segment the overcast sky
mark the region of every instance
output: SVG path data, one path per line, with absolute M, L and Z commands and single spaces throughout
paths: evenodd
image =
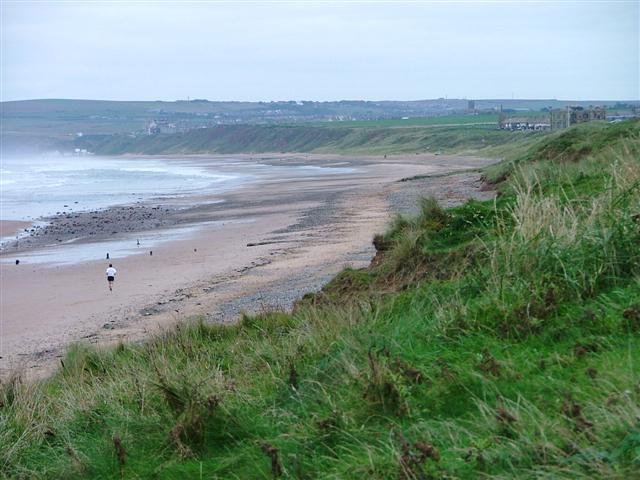
M 164 100 L 203 98 L 211 100 L 293 100 L 477 98 L 640 99 L 639 0 L 624 1 L 448 2 L 345 2 L 311 1 L 271 2 L 55 1 L 2 1 L 2 99 L 65 98 Z

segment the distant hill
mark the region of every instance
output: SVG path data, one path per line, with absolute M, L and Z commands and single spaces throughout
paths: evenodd
M 61 138 L 79 133 L 88 134 L 103 134 L 143 132 L 150 120 L 157 120 L 164 131 L 179 132 L 200 127 L 209 127 L 224 124 L 253 124 L 292 123 L 316 121 L 350 122 L 356 120 L 370 120 L 441 116 L 466 112 L 469 105 L 466 99 L 439 99 L 408 101 L 352 101 L 348 100 L 324 102 L 304 101 L 252 102 L 227 102 L 202 100 L 178 101 L 117 101 L 49 99 L 1 102 L 0 106 L 2 122 L 2 134 L 39 135 Z M 475 110 L 482 112 L 497 111 L 502 106 L 505 110 L 522 111 L 561 107 L 570 104 L 588 105 L 592 104 L 613 106 L 630 102 L 592 100 L 588 101 L 563 101 L 552 99 L 527 100 L 509 99 L 475 100 Z
M 168 153 L 211 152 L 315 150 L 321 148 L 360 150 L 359 145 L 367 144 L 367 149 L 382 147 L 381 142 L 393 141 L 400 145 L 400 133 L 383 133 L 371 129 L 387 127 L 432 127 L 436 125 L 494 125 L 500 109 L 522 116 L 537 114 L 544 109 L 562 107 L 566 105 L 607 105 L 612 113 L 629 113 L 632 106 L 639 106 L 640 102 L 610 101 L 563 101 L 551 99 L 530 100 L 500 99 L 474 100 L 474 110 L 470 111 L 468 99 L 440 99 L 405 101 L 333 101 L 223 102 L 203 100 L 177 101 L 116 101 L 49 99 L 1 102 L 0 107 L 1 135 L 4 152 L 17 151 L 69 150 L 78 146 L 100 153 Z M 419 149 L 438 146 L 426 138 L 427 132 L 404 132 Z M 306 127 L 324 127 L 328 129 L 294 130 L 293 126 Z M 150 125 L 160 134 L 146 139 Z M 253 129 L 258 126 L 277 127 L 281 130 Z M 373 137 L 379 144 L 368 142 Z M 427 136 L 432 137 L 435 132 L 429 131 Z M 366 126 L 369 130 L 355 130 Z M 349 130 L 338 132 L 338 128 Z

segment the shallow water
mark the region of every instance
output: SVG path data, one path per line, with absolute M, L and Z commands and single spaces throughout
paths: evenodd
M 47 264 L 51 266 L 69 265 L 102 260 L 107 262 L 106 256 L 109 252 L 109 259 L 114 261 L 133 255 L 149 255 L 150 251 L 162 244 L 188 238 L 203 228 L 220 227 L 226 224 L 251 223 L 253 219 L 244 219 L 240 220 L 203 222 L 193 225 L 143 232 L 132 233 L 124 237 L 106 241 L 92 242 L 78 242 L 72 241 L 24 252 L 16 253 L 13 258 L 7 255 L 0 257 L 0 263 L 7 264 L 15 263 L 16 258 L 20 260 L 20 265 Z

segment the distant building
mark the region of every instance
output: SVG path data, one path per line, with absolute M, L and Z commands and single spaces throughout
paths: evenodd
M 147 134 L 150 135 L 154 135 L 159 134 L 161 130 L 159 125 L 158 124 L 155 120 L 151 120 L 147 126 Z
M 474 112 L 476 108 L 475 101 L 473 100 L 468 100 L 468 103 L 467 110 L 471 112 Z
M 532 130 L 537 131 L 550 129 L 550 125 L 548 117 L 542 115 L 537 117 L 531 116 L 508 117 L 506 112 L 503 109 L 501 104 L 498 116 L 498 129 L 504 130 L 517 131 Z
M 550 125 L 552 130 L 567 128 L 573 125 L 598 120 L 606 120 L 606 112 L 605 108 L 597 107 L 591 108 L 587 108 L 576 106 L 568 106 L 564 109 L 554 109 L 550 111 Z
M 547 130 L 551 128 L 548 118 L 544 117 L 508 117 L 501 113 L 499 120 L 498 129 L 515 131 L 516 130 L 535 130 L 533 131 Z

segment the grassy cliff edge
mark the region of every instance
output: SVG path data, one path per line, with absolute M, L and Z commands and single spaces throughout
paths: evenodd
M 272 311 L 243 318 L 237 325 L 221 326 L 194 321 L 137 345 L 124 344 L 106 350 L 74 345 L 55 377 L 30 385 L 16 376 L 4 382 L 0 390 L 0 474 L 7 478 L 358 478 L 440 479 L 455 478 L 629 478 L 640 471 L 640 121 L 611 125 L 587 125 L 531 140 L 531 144 L 500 152 L 509 159 L 484 173 L 499 190 L 497 200 L 442 210 L 433 200 L 423 199 L 417 217 L 395 217 L 388 230 L 374 239 L 378 253 L 367 270 L 345 269 L 320 292 L 302 298 L 291 313 Z
M 76 140 L 74 146 L 102 155 L 135 154 L 157 155 L 174 154 L 300 152 L 366 154 L 396 154 L 422 152 L 477 150 L 489 146 L 510 144 L 517 140 L 540 136 L 539 132 L 511 132 L 498 130 L 493 126 L 418 126 L 397 128 L 385 126 L 354 127 L 318 125 L 281 126 L 275 125 L 225 125 L 209 128 L 196 129 L 181 133 L 131 137 L 127 135 L 87 135 Z

